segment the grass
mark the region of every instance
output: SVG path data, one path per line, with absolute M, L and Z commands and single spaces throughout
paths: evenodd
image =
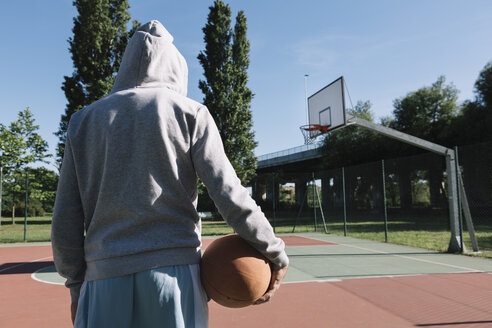
M 45 216 L 41 217 L 28 217 L 27 222 L 26 237 L 26 241 L 33 242 L 37 242 L 50 241 L 51 237 L 51 216 Z M 1 221 L 0 234 L 0 243 L 13 243 L 24 242 L 24 218 L 15 218 L 14 223 L 16 224 L 12 224 L 12 219 L 3 217 Z
M 224 221 L 202 221 L 202 236 L 214 236 L 230 234 L 234 233 L 233 229 L 227 225 Z M 313 225 L 297 225 L 295 232 L 314 232 L 315 230 Z M 288 225 L 283 226 L 277 226 L 275 232 L 278 233 L 291 233 L 294 226 Z M 317 231 L 322 231 L 321 229 Z
M 474 255 L 483 257 L 492 258 L 492 224 L 486 225 L 478 224 L 475 226 L 476 232 L 476 236 L 478 244 L 480 251 L 480 253 Z M 468 232 L 464 232 L 463 238 L 465 245 L 468 250 L 472 250 L 472 246 Z
M 234 232 L 232 228 L 227 225 L 224 221 L 202 221 L 202 235 L 205 236 L 211 236 L 222 235 L 231 234 Z
M 413 215 L 409 217 L 392 218 L 388 223 L 388 242 L 390 243 L 446 252 L 450 241 L 450 230 L 449 232 L 447 217 L 443 216 L 423 215 L 425 216 Z M 379 218 L 372 217 L 367 215 L 363 217 L 353 215 L 347 223 L 347 236 L 355 238 L 385 242 L 384 222 Z M 478 220 L 475 224 L 476 236 L 481 253 L 471 254 L 468 255 L 492 258 L 492 223 L 487 223 L 489 220 Z M 344 225 L 340 217 L 330 217 L 326 219 L 328 233 L 343 236 L 344 234 Z M 314 231 L 314 223 L 312 217 L 299 218 L 301 225 L 297 225 L 295 232 L 309 232 Z M 277 224 L 276 232 L 291 232 L 295 219 L 283 219 L 281 218 L 276 220 Z M 470 251 L 472 248 L 468 231 L 463 231 L 463 238 L 466 249 Z M 318 232 L 324 231 L 320 218 L 318 218 Z
M 396 244 L 405 245 L 439 251 L 446 251 L 449 243 L 450 235 L 446 225 L 446 219 L 427 217 L 419 220 L 414 217 L 394 219 L 388 223 L 388 242 Z M 380 220 L 359 218 L 347 223 L 347 236 L 357 238 L 385 242 L 384 224 Z M 50 241 L 51 221 L 50 216 L 28 218 L 26 240 L 30 242 Z M 0 228 L 0 243 L 16 243 L 24 241 L 24 218 L 17 218 L 13 225 L 10 218 L 2 218 L 2 224 Z M 476 222 L 475 226 L 476 234 L 481 253 L 473 255 L 492 258 L 492 224 Z M 202 221 L 202 235 L 206 236 L 232 234 L 234 230 L 222 221 Z M 294 218 L 276 218 L 275 233 L 291 233 L 295 222 Z M 336 218 L 332 217 L 327 219 L 327 233 L 344 236 L 344 223 Z M 294 232 L 314 232 L 315 228 L 311 217 L 299 218 Z M 472 248 L 468 233 L 464 232 L 464 242 L 468 250 Z M 323 232 L 324 229 L 319 218 L 317 232 Z

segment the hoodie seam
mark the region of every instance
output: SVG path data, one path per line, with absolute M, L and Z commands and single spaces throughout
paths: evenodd
M 140 86 L 142 84 L 138 82 L 141 78 L 142 73 L 141 71 L 143 56 L 143 52 L 145 47 L 140 47 L 140 52 L 138 64 L 137 76 L 135 81 L 135 85 L 134 88 L 136 88 Z M 143 42 L 145 43 L 145 42 L 148 37 L 148 35 L 146 34 L 144 34 Z

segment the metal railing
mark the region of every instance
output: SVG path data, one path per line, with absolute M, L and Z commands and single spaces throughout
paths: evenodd
M 319 144 L 311 144 L 309 145 L 304 145 L 291 148 L 284 150 L 266 154 L 259 156 L 258 157 L 258 162 L 270 159 L 275 158 L 281 157 L 293 154 L 311 150 L 317 149 L 321 147 L 323 145 Z

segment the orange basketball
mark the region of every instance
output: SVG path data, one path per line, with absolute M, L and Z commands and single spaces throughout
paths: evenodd
M 237 235 L 228 235 L 215 240 L 208 246 L 203 255 L 200 266 L 202 284 L 208 296 L 221 305 L 232 308 L 239 308 L 251 305 L 262 296 L 263 296 L 268 289 L 271 277 L 271 271 L 269 262 L 264 256 L 251 246 L 247 242 Z

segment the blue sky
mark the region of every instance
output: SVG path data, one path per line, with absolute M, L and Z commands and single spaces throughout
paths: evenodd
M 377 121 L 393 112 L 393 100 L 434 82 L 442 74 L 460 90 L 459 102 L 474 98 L 473 85 L 481 70 L 492 58 L 492 0 L 411 0 L 334 1 L 320 0 L 292 1 L 288 0 L 246 1 L 227 1 L 233 10 L 233 20 L 238 10 L 244 10 L 248 20 L 248 35 L 251 45 L 249 77 L 249 86 L 255 95 L 252 105 L 255 133 L 259 144 L 254 153 L 260 155 L 301 145 L 304 141 L 298 127 L 305 123 L 305 102 L 304 75 L 308 74 L 308 95 L 312 94 L 341 75 L 345 77 L 352 101 L 370 100 Z M 52 134 L 57 130 L 66 102 L 61 86 L 64 75 L 70 75 L 73 70 L 67 40 L 72 34 L 73 18 L 77 13 L 70 0 L 18 0 L 0 2 L 1 49 L 0 54 L 0 123 L 7 124 L 16 118 L 18 112 L 29 106 L 34 114 L 42 136 L 50 144 L 50 152 L 54 154 L 58 139 Z M 202 28 L 206 22 L 209 7 L 213 1 L 195 0 L 130 0 L 130 15 L 143 23 L 156 18 L 174 35 L 176 45 L 186 59 L 189 67 L 189 97 L 201 101 L 203 97 L 197 86 L 203 72 L 196 57 L 204 47 Z

